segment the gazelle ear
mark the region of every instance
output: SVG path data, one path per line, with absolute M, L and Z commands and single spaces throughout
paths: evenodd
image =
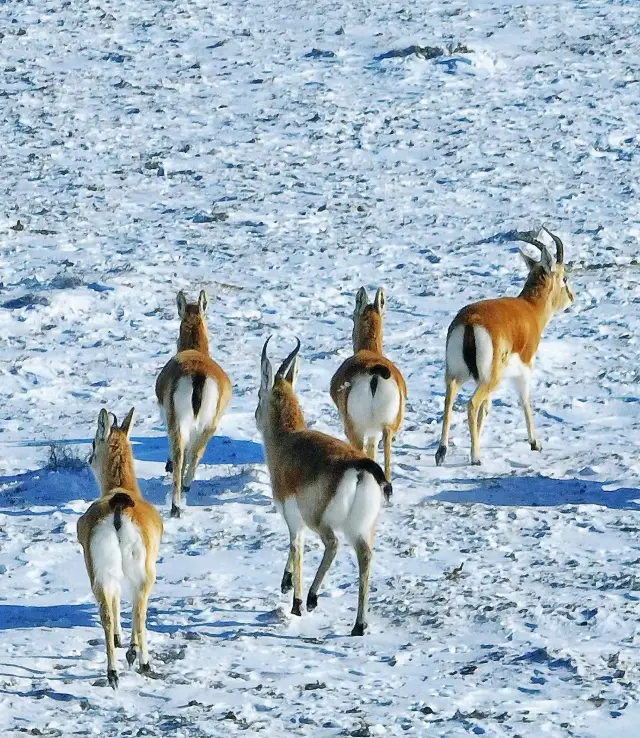
M 133 421 L 135 409 L 133 406 L 123 421 L 120 427 L 121 430 L 124 431 L 128 438 L 130 434 L 131 428 Z
M 382 288 L 378 288 L 376 294 L 374 301 L 374 307 L 378 313 L 382 314 L 385 306 L 385 299 L 384 292 Z
M 539 261 L 536 260 L 520 248 L 519 253 L 527 267 L 529 271 L 530 271 L 539 265 Z
M 186 298 L 183 291 L 179 291 L 176 298 L 179 316 L 182 320 L 186 312 L 187 303 Z
M 198 300 L 198 307 L 200 315 L 202 316 L 206 313 L 208 302 L 207 296 L 205 290 L 201 290 Z
M 355 304 L 355 308 L 354 315 L 361 315 L 368 304 L 368 297 L 366 289 L 362 286 L 358 291 L 356 295 Z
M 99 414 L 96 435 L 96 440 L 103 442 L 108 438 L 110 431 L 111 426 L 109 417 L 108 413 L 106 409 L 102 408 Z

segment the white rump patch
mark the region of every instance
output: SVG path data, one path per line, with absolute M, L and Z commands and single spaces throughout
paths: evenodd
M 217 383 L 210 377 L 206 378 L 203 389 L 201 406 L 197 417 L 194 416 L 192 403 L 193 389 L 193 377 L 185 376 L 178 379 L 173 395 L 174 410 L 184 447 L 189 448 L 198 436 L 212 425 L 217 411 L 219 393 Z
M 465 325 L 457 325 L 451 333 L 448 339 L 446 349 L 446 375 L 462 383 L 472 380 L 475 381 L 464 359 L 463 352 L 463 345 Z M 481 326 L 475 325 L 474 334 L 476 350 L 476 362 L 480 381 L 485 381 L 490 378 L 493 358 L 493 346 L 491 337 L 487 330 Z
M 344 532 L 349 541 L 353 543 L 360 538 L 369 541 L 373 529 L 376 523 L 382 504 L 382 493 L 379 485 L 371 473 L 349 469 L 344 474 L 337 487 L 335 495 L 325 510 L 323 517 L 323 522 L 334 530 Z M 359 474 L 363 476 L 358 483 Z
M 123 513 L 121 517 L 121 528 L 117 532 L 114 525 L 114 515 L 110 514 L 96 525 L 90 539 L 90 552 L 96 584 L 107 594 L 116 594 L 120 592 L 122 580 L 126 578 L 133 589 L 138 589 L 146 575 L 145 568 L 146 553 L 140 532 L 135 524 Z
M 373 374 L 366 373 L 359 375 L 352 380 L 347 402 L 347 413 L 357 433 L 365 438 L 379 436 L 385 426 L 392 425 L 397 419 L 401 404 L 400 391 L 397 384 L 393 378 L 385 379 L 379 376 L 375 396 L 371 392 L 371 383 Z
M 90 552 L 94 575 L 95 584 L 107 594 L 119 593 L 123 577 L 122 558 L 118 537 L 114 525 L 114 517 L 112 513 L 96 525 L 91 535 L 90 542 Z

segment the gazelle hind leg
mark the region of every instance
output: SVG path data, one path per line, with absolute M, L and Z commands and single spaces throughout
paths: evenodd
M 120 609 L 121 601 L 121 593 L 118 591 L 112 600 L 114 627 L 114 645 L 116 649 L 122 647 L 122 640 L 121 617 Z
M 353 543 L 358 561 L 359 577 L 358 609 L 355 623 L 351 632 L 351 636 L 363 636 L 367 627 L 367 620 L 368 598 L 370 567 L 372 555 L 371 546 L 363 537 L 358 537 Z
M 383 431 L 384 466 L 385 477 L 391 482 L 391 455 L 393 435 L 389 427 L 385 427 Z
M 118 681 L 117 667 L 115 655 L 115 634 L 114 611 L 113 596 L 112 592 L 105 592 L 101 587 L 95 587 L 94 592 L 99 608 L 100 619 L 104 630 L 107 658 L 107 679 L 109 684 L 114 690 L 118 688 L 119 679 Z
M 288 497 L 283 504 L 282 512 L 289 530 L 290 540 L 289 553 L 280 589 L 285 592 L 290 590 L 292 583 L 294 592 L 293 599 L 292 614 L 300 616 L 302 603 L 302 561 L 304 545 L 304 532 L 306 527 L 299 510 L 295 497 Z
M 170 443 L 170 452 L 173 464 L 172 473 L 173 479 L 171 517 L 179 518 L 181 513 L 180 509 L 184 459 L 184 449 L 181 437 L 178 432 L 170 435 L 169 439 Z
M 471 465 L 481 465 L 480 450 L 479 426 L 478 419 L 480 410 L 484 403 L 488 401 L 490 394 L 495 387 L 496 382 L 481 382 L 476 388 L 468 404 L 468 420 L 471 437 Z
M 146 621 L 148 600 L 153 581 L 144 581 L 135 593 L 133 598 L 131 639 L 130 646 L 126 654 L 128 665 L 132 666 L 138 656 L 137 649 L 139 647 L 139 661 L 141 674 L 150 672 L 149 661 L 149 657 L 146 639 Z
M 480 407 L 478 413 L 478 434 L 481 438 L 484 425 L 490 412 L 490 408 L 491 404 L 490 398 L 487 398 L 484 403 Z
M 347 417 L 344 422 L 345 436 L 346 434 L 347 438 L 352 445 L 359 450 L 364 450 L 364 438 L 356 432 L 350 419 Z
M 325 547 L 324 554 L 309 591 L 307 599 L 307 610 L 310 611 L 317 607 L 318 599 L 317 594 L 325 576 L 335 558 L 338 548 L 338 540 L 334 533 L 327 525 L 318 529 L 318 533 Z
M 375 437 L 368 437 L 366 445 L 366 452 L 367 456 L 371 459 L 376 460 L 377 450 L 377 443 Z
M 448 441 L 450 425 L 452 408 L 460 386 L 459 382 L 454 378 L 446 378 L 446 389 L 443 422 L 440 442 L 435 458 L 437 467 L 442 465 L 446 456 L 448 447 Z
M 200 435 L 195 442 L 190 452 L 190 456 L 182 482 L 182 488 L 184 492 L 188 491 L 192 483 L 199 463 L 203 455 L 210 437 L 215 433 L 215 427 L 213 429 Z

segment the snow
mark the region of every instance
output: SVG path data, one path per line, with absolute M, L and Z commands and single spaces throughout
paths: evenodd
M 502 0 L 342 3 L 260 0 L 68 3 L 39 0 L 0 6 L 2 178 L 0 328 L 3 338 L 0 394 L 0 733 L 115 736 L 339 735 L 636 738 L 638 719 L 638 507 L 640 503 L 640 312 L 637 65 L 640 12 L 637 2 Z M 394 506 L 382 510 L 372 565 L 370 629 L 365 638 L 349 638 L 357 597 L 357 567 L 348 545 L 342 545 L 313 613 L 294 619 L 279 586 L 288 546 L 286 527 L 273 504 L 255 422 L 261 346 L 270 333 L 272 360 L 285 357 L 300 336 L 302 363 L 297 390 L 310 426 L 342 436 L 341 425 L 328 393 L 330 377 L 349 353 L 355 291 L 361 286 L 385 288 L 385 352 L 403 371 L 409 389 L 404 425 L 394 445 Z M 127 670 L 122 650 L 119 693 L 108 688 L 102 632 L 75 535 L 76 520 L 98 493 L 87 467 L 46 469 L 50 443 L 67 444 L 85 459 L 102 405 L 120 416 L 135 404 L 134 452 L 143 494 L 163 511 L 165 532 L 148 619 L 152 677 Z M 532 406 L 542 453 L 529 451 L 522 411 L 508 386 L 497 392 L 483 440 L 483 467 L 470 467 L 464 393 L 456 403 L 446 465 L 434 467 L 442 413 L 444 345 L 449 320 L 472 299 L 517 292 L 525 277 L 511 233 L 543 224 L 562 236 L 577 302 L 548 325 L 533 372 Z M 211 351 L 235 384 L 232 403 L 204 457 L 181 521 L 168 518 L 166 445 L 153 392 L 155 377 L 176 346 L 178 289 L 193 297 L 207 289 Z M 305 587 L 321 557 L 321 544 L 308 536 Z M 376 59 L 415 46 L 407 55 Z

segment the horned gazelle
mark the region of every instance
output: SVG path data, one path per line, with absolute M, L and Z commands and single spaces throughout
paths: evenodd
M 446 457 L 452 406 L 460 386 L 472 379 L 477 385 L 468 405 L 468 420 L 471 437 L 471 464 L 480 464 L 480 433 L 489 411 L 490 395 L 503 377 L 512 379 L 523 407 L 531 450 L 542 450 L 534 431 L 530 401 L 530 383 L 532 363 L 544 329 L 553 314 L 569 307 L 575 299 L 565 274 L 563 245 L 561 239 L 544 228 L 556 245 L 555 263 L 546 245 L 538 239 L 519 233 L 517 239 L 535 246 L 540 252 L 540 260 L 535 260 L 523 252 L 521 254 L 529 270 L 529 275 L 519 296 L 484 300 L 470 305 L 461 310 L 450 325 L 447 336 L 445 377 L 446 391 L 443 423 L 440 444 L 436 454 L 436 464 L 441 465 Z
M 201 290 L 197 303 L 187 303 L 184 293 L 180 291 L 177 296 L 178 311 L 181 322 L 176 355 L 164 367 L 157 378 L 155 392 L 163 414 L 169 439 L 169 457 L 166 464 L 166 471 L 173 474 L 171 517 L 180 517 L 181 494 L 188 491 L 195 475 L 195 471 L 209 441 L 230 401 L 232 388 L 229 378 L 223 369 L 210 357 L 207 330 L 204 318 L 207 307 L 206 292 Z
M 256 422 L 263 439 L 275 503 L 287 523 L 290 536 L 289 553 L 281 584 L 283 594 L 294 589 L 292 614 L 301 616 L 303 536 L 307 526 L 319 535 L 325 547 L 324 554 L 308 594 L 306 607 L 310 611 L 317 606 L 319 588 L 337 552 L 338 544 L 336 533 L 342 531 L 355 549 L 359 570 L 359 592 L 357 616 L 351 634 L 355 636 L 363 635 L 367 625 L 366 619 L 370 565 L 373 540 L 383 495 L 388 499 L 392 492 L 392 487 L 379 465 L 353 446 L 320 432 L 308 430 L 293 388 L 298 373 L 300 341 L 274 375 L 267 354 L 268 338 L 262 350 L 260 386 Z
M 136 481 L 129 438 L 134 412 L 133 407 L 119 427 L 114 415 L 112 424 L 106 409 L 100 411 L 97 429 L 89 462 L 100 488 L 100 496 L 79 519 L 77 526 L 78 539 L 82 547 L 91 586 L 99 606 L 100 618 L 104 629 L 108 664 L 107 676 L 109 684 L 116 690 L 118 682 L 114 648 L 121 646 L 120 601 L 123 580 L 127 581 L 132 591 L 132 624 L 130 646 L 125 655 L 130 667 L 139 655 L 140 672 L 149 673 L 149 658 L 146 640 L 146 623 L 147 603 L 155 578 L 155 567 L 163 527 L 161 519 L 154 506 L 143 499 Z
M 385 476 L 391 480 L 391 442 L 402 421 L 407 390 L 403 377 L 394 364 L 382 354 L 383 313 L 385 302 L 383 289 L 378 289 L 373 303 L 369 305 L 366 289 L 362 287 L 358 290 L 353 318 L 354 323 L 352 336 L 354 354 L 341 365 L 331 380 L 330 392 L 342 418 L 347 438 L 357 449 L 366 449 L 367 455 L 375 460 L 379 437 L 383 439 Z

